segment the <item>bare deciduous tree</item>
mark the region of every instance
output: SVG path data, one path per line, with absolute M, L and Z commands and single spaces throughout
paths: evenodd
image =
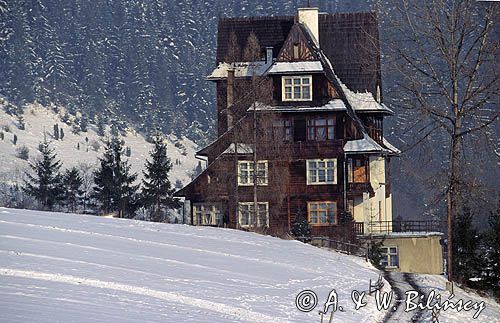
M 453 280 L 452 265 L 452 238 L 453 222 L 462 203 L 463 195 L 466 190 L 464 152 L 471 149 L 485 138 L 491 140 L 498 128 L 498 121 L 500 112 L 498 108 L 499 74 L 497 63 L 499 43 L 498 38 L 498 28 L 495 24 L 499 17 L 499 3 L 488 3 L 471 0 L 434 0 L 428 1 L 402 0 L 394 3 L 394 10 L 390 12 L 390 32 L 386 38 L 391 40 L 389 55 L 395 87 L 390 95 L 393 99 L 391 103 L 401 109 L 403 122 L 407 128 L 403 130 L 413 138 L 405 149 L 410 149 L 423 142 L 433 141 L 435 152 L 440 150 L 441 172 L 445 175 L 441 192 L 446 202 L 448 235 L 448 279 Z

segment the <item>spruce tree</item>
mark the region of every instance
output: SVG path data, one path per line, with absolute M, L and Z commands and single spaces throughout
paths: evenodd
M 173 166 L 167 155 L 167 148 L 163 136 L 157 134 L 153 139 L 154 147 L 150 154 L 151 160 L 146 160 L 145 166 L 146 170 L 143 174 L 144 174 L 142 194 L 143 202 L 144 206 L 151 210 L 151 217 L 152 221 L 159 222 L 164 219 L 162 211 L 169 208 L 174 208 L 178 206 L 177 200 L 172 197 L 174 190 L 169 179 L 168 174 Z
M 54 206 L 60 201 L 63 192 L 62 185 L 62 177 L 59 171 L 61 167 L 61 162 L 57 158 L 57 156 L 49 145 L 49 142 L 45 139 L 43 143 L 40 144 L 41 157 L 34 163 L 30 163 L 30 166 L 34 174 L 27 173 L 26 176 L 24 191 L 28 194 L 32 196 L 41 203 L 44 210 L 52 210 Z
M 137 206 L 137 200 L 136 193 L 138 189 L 138 185 L 133 185 L 138 175 L 130 173 L 130 165 L 127 160 L 122 160 L 123 152 L 123 144 L 121 140 L 117 135 L 113 135 L 111 139 L 106 142 L 105 151 L 103 156 L 100 160 L 100 168 L 94 173 L 94 197 L 101 205 L 105 213 L 117 211 L 120 217 L 128 217 L 132 216 Z
M 453 268 L 454 274 L 457 280 L 468 285 L 470 278 L 478 277 L 481 270 L 482 264 L 479 255 L 479 248 L 481 241 L 479 234 L 473 224 L 473 219 L 474 217 L 472 211 L 468 206 L 464 206 L 454 226 L 453 239 L 454 243 L 453 248 L 454 259 Z
M 72 168 L 65 170 L 62 181 L 64 189 L 63 200 L 65 204 L 69 211 L 75 212 L 79 202 L 80 198 L 83 194 L 83 190 L 81 189 L 83 182 L 82 178 L 77 168 L 73 166 Z

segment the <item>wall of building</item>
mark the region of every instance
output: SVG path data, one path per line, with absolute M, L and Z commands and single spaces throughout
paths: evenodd
M 389 235 L 384 237 L 383 244 L 386 247 L 398 247 L 399 263 L 399 268 L 393 270 L 397 271 L 410 273 L 433 274 L 443 274 L 443 259 L 442 248 L 440 241 L 442 234 L 437 233 L 432 235 L 424 234 L 419 236 L 417 235 Z

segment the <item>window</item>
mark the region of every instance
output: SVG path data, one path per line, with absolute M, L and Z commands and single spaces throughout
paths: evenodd
M 258 227 L 269 227 L 269 207 L 268 202 L 258 202 L 258 211 L 257 218 L 255 217 L 254 206 L 254 202 L 239 202 L 239 215 L 238 222 L 241 227 L 257 226 Z
M 249 186 L 253 185 L 254 171 L 254 165 L 253 161 L 238 161 L 238 186 Z M 268 165 L 267 161 L 257 161 L 257 185 L 268 185 Z
M 392 267 L 396 268 L 399 267 L 399 263 L 398 248 L 396 247 L 381 247 L 381 254 L 382 258 L 381 259 L 380 264 L 385 267 Z
M 204 204 L 201 203 L 193 205 L 193 209 L 194 221 L 196 225 L 213 225 L 222 226 L 222 214 L 218 205 L 212 204 Z
M 297 43 L 296 42 L 293 46 L 293 59 L 298 60 L 299 58 L 299 44 Z
M 308 202 L 308 220 L 311 225 L 326 225 L 337 224 L 336 213 L 336 202 L 324 201 L 326 202 Z
M 312 101 L 312 78 L 309 74 L 308 76 L 287 76 L 282 78 L 282 83 L 283 101 Z
M 336 159 L 325 159 L 319 160 L 306 160 L 307 181 L 307 185 L 330 184 L 336 184 Z
M 322 118 L 312 118 L 308 119 L 307 124 L 307 139 L 310 141 L 319 141 L 334 140 L 334 135 L 335 117 L 324 117 Z
M 285 119 L 281 119 L 277 120 L 273 120 L 273 132 L 274 138 L 279 139 L 286 141 L 292 141 L 293 139 L 292 124 L 291 120 Z
M 368 166 L 369 164 L 367 158 L 348 158 L 347 161 L 348 183 L 364 183 L 369 181 L 368 176 Z

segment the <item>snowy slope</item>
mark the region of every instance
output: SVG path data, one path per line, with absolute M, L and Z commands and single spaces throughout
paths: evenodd
M 24 145 L 28 147 L 30 160 L 34 160 L 39 154 L 37 147 L 43 139 L 44 128 L 48 134 L 47 138 L 51 141 L 51 145 L 63 163 L 64 168 L 76 166 L 81 162 L 96 165 L 98 157 L 102 156 L 104 149 L 103 138 L 97 135 L 95 126 L 90 125 L 88 131 L 77 134 L 73 134 L 70 127 L 61 121 L 59 116 L 49 109 L 38 105 L 30 105 L 24 112 L 25 130 L 18 129 L 16 118 L 7 114 L 0 104 L 0 128 L 4 133 L 5 139 L 0 141 L 0 181 L 10 181 L 14 173 L 28 169 L 28 162 L 16 157 L 16 149 Z M 188 172 L 192 171 L 198 162 L 194 156 L 196 145 L 185 137 L 180 140 L 171 135 L 168 139 L 168 153 L 174 166 L 170 174 L 172 184 L 179 178 L 185 185 L 189 180 Z M 131 147 L 131 155 L 129 159 L 133 171 L 138 173 L 141 178 L 145 159 L 149 157 L 149 152 L 153 145 L 146 142 L 142 135 L 130 130 L 124 138 L 125 146 Z M 51 136 L 53 132 L 53 126 L 56 122 L 64 131 L 64 140 L 53 140 Z M 185 148 L 185 157 L 182 153 L 182 150 L 174 146 L 174 141 L 179 141 Z M 100 149 L 96 151 L 91 146 L 94 141 L 99 143 Z M 12 140 L 15 133 L 18 138 L 17 145 L 13 144 Z M 173 163 L 176 159 L 180 161 L 180 166 Z M 88 137 L 89 146 L 87 151 L 86 137 Z M 9 132 L 3 130 L 5 126 L 9 128 Z M 79 142 L 80 150 L 76 149 Z
M 229 322 L 240 321 L 263 322 L 319 322 L 318 312 L 331 289 L 335 288 L 345 312 L 336 312 L 334 318 L 335 322 L 375 322 L 385 314 L 377 311 L 372 297 L 367 297 L 368 305 L 355 312 L 350 298 L 351 289 L 367 290 L 369 279 L 376 279 L 379 274 L 361 259 L 316 248 L 296 241 L 289 241 L 236 230 L 153 223 L 80 215 L 0 208 L 0 321 L 73 322 L 91 321 L 106 322 L 160 321 L 165 322 Z M 304 289 L 313 289 L 318 295 L 319 306 L 310 313 L 302 313 L 295 308 L 295 296 Z

